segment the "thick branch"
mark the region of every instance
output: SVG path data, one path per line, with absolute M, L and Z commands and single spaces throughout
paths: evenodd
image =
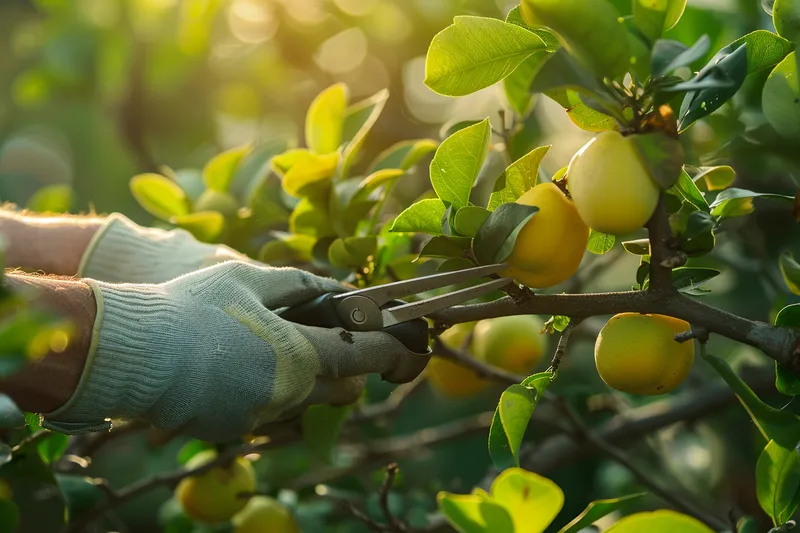
M 656 209 L 647 225 L 650 243 L 650 290 L 657 293 L 668 294 L 674 291 L 671 279 L 671 269 L 687 261 L 684 253 L 680 258 L 670 246 L 672 236 L 668 216 L 662 199 L 658 204 Z

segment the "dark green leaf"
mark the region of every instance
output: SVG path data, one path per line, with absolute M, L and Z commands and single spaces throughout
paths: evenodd
M 91 478 L 81 476 L 69 475 L 56 475 L 56 480 L 67 505 L 67 521 L 75 521 L 85 513 L 91 510 L 104 500 L 104 492 L 95 484 Z
M 592 501 L 583 512 L 560 530 L 559 533 L 577 533 L 587 528 L 603 517 L 622 508 L 631 501 L 644 497 L 647 493 L 638 493 L 615 498 Z
M 333 451 L 338 441 L 343 426 L 352 410 L 352 406 L 336 407 L 328 405 L 313 405 L 303 414 L 302 421 L 303 434 L 306 444 L 318 457 L 327 462 L 331 462 L 333 458 Z
M 0 441 L 0 467 L 5 464 L 12 460 L 12 450 L 10 446 L 4 442 Z M 0 485 L 0 492 L 2 492 L 2 488 Z M 2 494 L 0 494 L 0 499 L 2 499 Z
M 672 280 L 673 286 L 681 292 L 687 292 L 694 291 L 701 288 L 706 282 L 720 274 L 720 271 L 712 268 L 698 267 L 680 267 L 672 270 Z
M 705 56 L 709 49 L 710 45 L 710 40 L 707 35 L 704 35 L 689 48 L 677 41 L 662 39 L 657 40 L 653 46 L 651 62 L 651 69 L 653 76 L 665 76 L 680 67 L 690 65 L 699 59 Z
M 24 416 L 22 412 L 11 399 L 10 397 L 4 394 L 0 394 L 0 430 L 5 430 L 24 427 L 26 423 Z
M 776 362 L 775 363 L 776 383 L 776 387 L 781 393 L 792 396 L 800 395 L 800 377 L 790 370 Z
M 484 208 L 476 206 L 466 206 L 457 211 L 454 218 L 454 229 L 461 235 L 471 238 L 475 236 L 480 228 L 492 212 Z
M 642 256 L 650 254 L 650 246 L 649 239 L 637 239 L 639 240 L 626 241 L 622 243 L 624 249 L 628 252 L 634 255 L 640 255 Z
M 438 196 L 444 202 L 451 202 L 456 210 L 468 205 L 471 191 L 485 159 L 491 138 L 491 128 L 488 118 L 481 122 L 458 131 L 442 142 L 435 154 L 430 166 L 430 177 L 432 185 Z
M 697 84 L 707 78 L 714 79 L 729 84 L 722 87 L 700 88 L 687 93 L 683 101 L 679 114 L 679 131 L 684 131 L 698 120 L 710 114 L 732 98 L 744 82 L 747 75 L 747 43 L 744 43 L 735 50 L 729 52 L 721 51 L 701 70 L 695 78 Z
M 510 255 L 513 249 L 517 236 L 526 223 L 539 211 L 539 207 L 511 203 L 507 203 L 500 206 L 487 218 L 486 222 L 482 225 L 473 241 L 473 252 L 479 264 L 488 264 L 505 261 Z
M 687 219 L 686 226 L 682 236 L 688 239 L 692 239 L 706 233 L 710 232 L 714 226 L 714 218 L 707 212 L 698 210 L 690 213 Z
M 697 209 L 707 212 L 709 211 L 709 205 L 695 183 L 685 170 L 681 170 L 679 177 L 672 190 L 694 206 Z
M 794 258 L 792 253 L 788 251 L 784 251 L 780 256 L 779 263 L 780 269 L 784 280 L 789 289 L 793 294 L 800 295 L 800 266 Z
M 514 202 L 521 196 L 537 184 L 540 164 L 550 148 L 549 145 L 536 148 L 510 165 L 496 180 L 487 208 L 492 211 L 504 203 Z
M 443 257 L 447 258 L 464 257 L 465 253 L 470 249 L 472 239 L 464 237 L 453 237 L 441 236 L 435 236 L 425 243 L 420 250 L 419 257 Z
M 397 216 L 392 225 L 390 231 L 395 232 L 417 232 L 438 235 L 442 233 L 441 222 L 446 210 L 444 203 L 438 199 L 424 199 L 413 204 Z
M 615 236 L 599 232 L 592 229 L 590 232 L 589 239 L 587 245 L 587 250 L 592 253 L 598 255 L 603 255 L 612 249 L 615 243 Z
M 775 525 L 781 525 L 787 522 L 797 508 L 796 496 L 800 487 L 800 454 L 795 447 L 784 448 L 772 439 L 764 449 L 757 462 L 756 469 L 756 490 L 759 503 L 763 510 L 772 518 Z
M 69 444 L 70 436 L 60 433 L 52 432 L 37 445 L 37 452 L 44 463 L 50 465 L 58 461 L 63 455 Z
M 519 466 L 519 449 L 528 424 L 534 409 L 534 395 L 527 387 L 520 385 L 512 385 L 502 394 L 490 428 L 489 439 L 489 453 L 496 468 L 502 470 L 515 466 Z
M 661 133 L 652 133 L 629 136 L 638 156 L 651 178 L 665 190 L 673 186 L 679 178 L 682 170 L 684 155 L 683 148 L 679 141 Z
M 774 33 L 764 30 L 756 30 L 739 38 L 721 50 L 729 52 L 734 50 L 746 42 L 747 48 L 747 71 L 748 75 L 775 66 L 792 51 L 793 47 L 792 42 Z

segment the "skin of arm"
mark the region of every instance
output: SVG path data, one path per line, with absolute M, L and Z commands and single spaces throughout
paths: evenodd
M 82 257 L 96 232 L 102 227 L 103 218 L 88 216 L 46 216 L 15 212 L 5 209 L 0 209 L 0 234 L 5 237 L 6 266 L 16 267 L 31 271 L 41 271 L 50 274 L 65 276 L 76 276 Z
M 51 352 L 38 361 L 32 361 L 20 371 L 5 379 L 0 379 L 0 393 L 7 394 L 22 410 L 39 413 L 50 413 L 68 401 L 77 387 L 82 374 L 91 343 L 93 328 L 96 316 L 96 302 L 91 288 L 83 282 L 52 277 L 12 274 L 6 274 L 5 282 L 12 292 L 24 291 L 32 297 L 31 306 L 35 309 L 52 312 L 69 320 L 73 326 L 73 334 L 66 349 L 59 353 Z

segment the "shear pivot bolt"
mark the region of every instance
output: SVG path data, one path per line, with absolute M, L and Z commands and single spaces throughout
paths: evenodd
M 360 324 L 365 322 L 366 320 L 366 316 L 365 312 L 360 309 L 357 308 L 352 311 L 351 316 L 352 320 L 356 323 Z

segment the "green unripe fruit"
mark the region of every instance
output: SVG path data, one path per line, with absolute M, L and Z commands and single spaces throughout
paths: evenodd
M 217 211 L 227 218 L 236 218 L 239 208 L 239 202 L 230 194 L 210 189 L 207 189 L 198 199 L 194 206 L 195 212 L 206 211 Z
M 546 26 L 555 31 L 570 52 L 591 68 L 596 76 L 614 78 L 624 74 L 628 69 L 631 58 L 630 48 L 626 30 L 616 9 L 608 0 L 523 0 L 521 10 L 524 18 L 529 24 Z

